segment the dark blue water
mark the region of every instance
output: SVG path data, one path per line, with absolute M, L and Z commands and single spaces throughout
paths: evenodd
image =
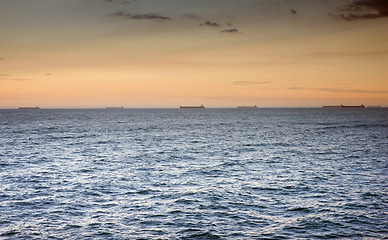
M 167 109 L 151 110 L 125 109 L 121 110 L 0 110 L 0 238 L 7 239 L 296 239 L 388 239 L 388 234 L 388 109 L 203 109 L 199 110 Z

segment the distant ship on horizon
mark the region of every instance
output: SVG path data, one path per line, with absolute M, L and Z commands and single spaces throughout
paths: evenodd
M 325 105 L 321 107 L 326 108 L 364 108 L 366 107 L 362 104 L 363 105 L 344 105 L 340 104 L 342 105 L 325 106 Z
M 41 109 L 37 106 L 35 107 L 20 107 L 17 109 L 24 110 L 34 110 Z
M 181 109 L 202 109 L 206 107 L 204 105 L 200 105 L 198 106 L 180 106 Z
M 255 109 L 258 107 L 255 105 L 251 106 L 237 106 L 237 108 L 242 109 Z

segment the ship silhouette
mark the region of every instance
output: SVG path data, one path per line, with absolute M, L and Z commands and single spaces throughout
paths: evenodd
M 242 109 L 255 109 L 258 107 L 255 105 L 251 106 L 237 106 L 237 108 Z
M 202 109 L 206 107 L 204 105 L 200 105 L 198 106 L 180 106 L 181 109 Z
M 366 107 L 362 104 L 363 105 L 344 105 L 340 104 L 342 105 L 325 106 L 325 105 L 321 107 L 326 108 L 364 108 Z
M 20 107 L 17 109 L 24 110 L 36 110 L 41 109 L 37 106 L 35 107 Z

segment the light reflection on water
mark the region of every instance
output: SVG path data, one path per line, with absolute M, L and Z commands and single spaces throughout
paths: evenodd
M 387 238 L 386 210 L 387 206 L 388 112 L 384 109 L 343 110 L 337 109 L 266 109 L 244 110 L 239 109 L 157 110 L 124 109 L 120 110 L 44 110 L 35 111 L 0 110 L 0 178 L 0 233 L 2 237 L 14 239 L 34 238 L 113 239 L 218 239 L 337 238 Z

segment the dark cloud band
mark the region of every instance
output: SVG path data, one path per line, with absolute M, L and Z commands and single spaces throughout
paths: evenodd
M 373 19 L 388 17 L 388 0 L 356 0 L 340 9 L 342 13 L 337 16 L 339 18 L 348 21 L 358 20 Z
M 173 20 L 169 17 L 163 16 L 156 14 L 137 14 L 127 13 L 120 11 L 117 12 L 112 15 L 119 17 L 131 19 L 138 20 L 162 20 L 164 21 L 169 20 Z
M 204 26 L 215 27 L 221 27 L 221 25 L 217 24 L 219 23 L 209 21 L 205 21 L 205 22 L 200 24 L 200 26 Z
M 232 29 L 226 29 L 221 31 L 221 32 L 226 33 L 238 33 L 239 32 L 238 29 L 234 28 Z

